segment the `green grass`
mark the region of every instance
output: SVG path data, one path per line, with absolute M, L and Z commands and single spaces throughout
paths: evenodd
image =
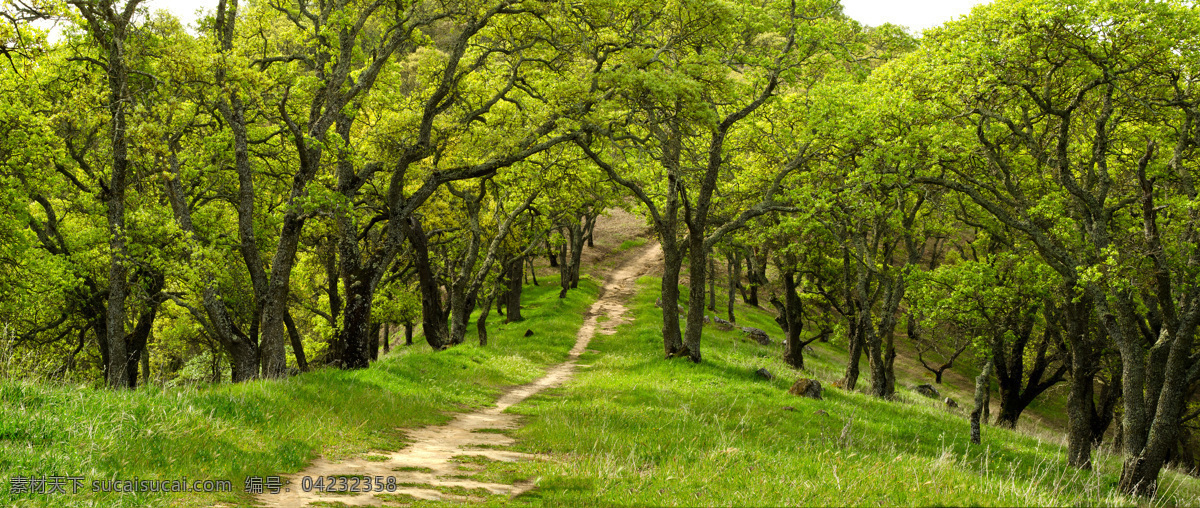
M 645 278 L 631 308 L 634 319 L 612 336 L 597 335 L 581 362 L 593 364 L 564 387 L 540 394 L 510 410 L 528 416 L 527 425 L 514 433 L 519 451 L 549 455 L 549 461 L 488 465 L 478 477 L 536 478 L 537 487 L 513 501 L 530 505 L 752 505 L 1132 505 L 1138 503 L 1115 492 L 1120 463 L 1111 457 L 1097 456 L 1098 469 L 1087 472 L 1068 467 L 1061 443 L 986 426 L 982 446 L 969 443 L 969 423 L 959 414 L 952 413 L 901 386 L 897 402 L 885 402 L 862 394 L 828 387 L 842 372 L 844 356 L 836 354 L 836 346 L 824 344 L 806 358 L 809 372 L 797 373 L 782 363 L 779 346 L 763 347 L 743 339 L 741 332 L 705 330 L 704 364 L 662 360 L 655 280 Z M 1200 505 L 1200 488 L 1195 480 L 1166 471 L 1158 505 Z M 824 401 L 788 396 L 786 389 L 799 376 L 819 378 L 826 387 Z M 780 333 L 766 313 L 742 308 L 738 322 Z M 779 376 L 769 383 L 752 373 L 763 366 Z
M 502 325 L 502 317 L 493 314 L 489 346 L 479 349 L 469 336 L 465 345 L 435 353 L 423 344 L 395 350 L 368 369 L 353 371 L 323 369 L 284 380 L 228 384 L 199 388 L 146 388 L 122 392 L 21 382 L 0 382 L 0 506 L 206 506 L 218 503 L 246 505 L 250 498 L 243 492 L 246 476 L 282 475 L 300 470 L 319 455 L 336 458 L 380 450 L 395 450 L 405 446 L 402 429 L 444 423 L 451 413 L 491 405 L 502 387 L 526 383 L 542 375 L 548 366 L 565 360 L 587 308 L 599 291 L 594 283 L 587 281 L 561 301 L 556 286 L 528 287 L 524 297 L 526 322 Z M 92 480 L 145 479 L 231 480 L 232 493 L 90 493 Z M 12 476 L 81 476 L 87 478 L 78 494 L 41 495 L 11 494 Z M 522 336 L 529 323 L 536 323 L 537 333 L 527 338 Z
M 616 251 L 621 252 L 644 245 L 649 241 L 645 238 L 632 238 L 634 239 L 627 240 L 623 242 L 617 247 Z

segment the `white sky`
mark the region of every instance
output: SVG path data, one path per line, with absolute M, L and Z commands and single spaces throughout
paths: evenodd
M 903 25 L 918 33 L 922 30 L 936 26 L 969 13 L 975 5 L 990 3 L 990 0 L 926 0 L 922 1 L 904 0 L 842 0 L 845 14 L 867 25 L 875 26 L 889 22 L 899 25 Z
M 888 22 L 909 27 L 915 32 L 938 25 L 968 13 L 974 5 L 991 1 L 989 0 L 841 0 L 847 15 L 865 24 L 874 26 Z M 217 0 L 149 0 L 145 3 L 151 10 L 168 9 L 187 24 L 194 21 L 196 9 L 214 10 L 217 4 Z

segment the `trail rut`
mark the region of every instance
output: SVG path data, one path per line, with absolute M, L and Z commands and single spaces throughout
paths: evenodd
M 260 495 L 256 502 L 265 507 L 305 507 L 315 502 L 340 503 L 349 506 L 391 506 L 416 499 L 465 501 L 489 495 L 516 495 L 533 488 L 531 483 L 517 484 L 487 483 L 451 477 L 467 473 L 460 467 L 472 468 L 471 461 L 462 461 L 461 457 L 476 457 L 496 461 L 540 460 L 537 456 L 492 448 L 510 446 L 515 440 L 503 434 L 482 431 L 490 429 L 512 429 L 518 427 L 516 415 L 504 413 L 506 409 L 545 389 L 557 386 L 569 379 L 575 370 L 577 360 L 597 331 L 610 335 L 623 320 L 626 309 L 623 303 L 634 292 L 637 278 L 649 271 L 661 259 L 661 247 L 655 242 L 636 251 L 608 275 L 598 300 L 589 308 L 567 360 L 553 367 L 542 377 L 528 384 L 510 389 L 499 398 L 495 406 L 457 416 L 447 424 L 407 431 L 412 444 L 396 452 L 376 452 L 338 462 L 318 458 L 306 469 L 288 477 L 290 481 L 281 493 Z M 332 477 L 396 477 L 396 490 L 370 493 L 304 491 L 301 481 L 305 476 L 314 479 Z M 600 316 L 608 318 L 601 323 Z

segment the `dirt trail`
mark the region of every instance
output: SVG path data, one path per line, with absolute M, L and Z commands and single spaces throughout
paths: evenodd
M 480 468 L 468 459 L 502 461 L 537 460 L 535 456 L 492 448 L 509 446 L 515 441 L 506 435 L 479 431 L 487 429 L 512 429 L 518 427 L 517 416 L 502 411 L 545 389 L 560 385 L 572 376 L 576 362 L 596 332 L 612 334 L 626 310 L 622 302 L 635 292 L 636 279 L 659 264 L 662 253 L 658 244 L 653 242 L 636 250 L 607 277 L 599 298 L 589 309 L 566 361 L 551 368 L 546 375 L 528 384 L 513 388 L 500 397 L 495 406 L 475 412 L 461 414 L 445 425 L 412 430 L 407 433 L 413 444 L 397 452 L 377 452 L 339 462 L 317 459 L 306 469 L 288 477 L 290 483 L 282 493 L 259 495 L 258 504 L 269 507 L 304 507 L 314 502 L 339 503 L 349 506 L 387 506 L 414 500 L 467 500 L 489 495 L 515 495 L 533 488 L 532 484 L 506 484 L 479 482 L 456 477 Z M 301 480 L 305 477 L 313 479 L 331 477 L 395 477 L 397 487 L 393 492 L 351 493 L 303 491 Z M 605 321 L 599 322 L 599 316 L 607 316 Z

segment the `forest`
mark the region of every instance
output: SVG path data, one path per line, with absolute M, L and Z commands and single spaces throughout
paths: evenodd
M 837 0 L 215 0 L 192 26 L 134 0 L 4 0 L 0 22 L 0 399 L 15 408 L 26 390 L 181 393 L 374 368 L 395 350 L 420 351 L 431 365 L 495 346 L 499 323 L 522 323 L 512 342 L 539 339 L 537 308 L 608 294 L 588 271 L 598 225 L 617 213 L 631 215 L 661 255 L 645 288 L 655 338 L 640 351 L 675 370 L 713 363 L 717 328 L 738 330 L 752 314 L 771 317 L 747 332 L 773 335 L 781 377 L 810 376 L 813 352 L 839 369 L 825 387 L 898 405 L 897 358 L 916 362 L 936 388 L 946 374 L 970 367 L 974 424 L 1014 430 L 1025 412 L 1058 393 L 1065 445 L 1055 456 L 1071 470 L 1091 471 L 1103 446 L 1120 462 L 1114 490 L 1140 503 L 1154 502 L 1166 470 L 1200 473 L 1200 158 L 1200 4 L 1179 0 L 998 0 L 917 36 L 897 25 L 866 26 L 846 16 Z M 0 427 L 0 477 L 12 478 L 21 462 L 4 450 L 36 445 L 13 408 Z M 983 400 L 994 391 L 999 410 L 990 421 Z M 429 378 L 430 391 L 460 382 Z M 643 252 L 631 236 L 622 248 Z

